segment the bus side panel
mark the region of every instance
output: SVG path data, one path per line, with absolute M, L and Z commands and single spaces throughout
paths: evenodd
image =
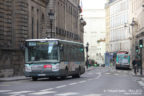
M 65 71 L 67 67 L 68 63 L 69 62 L 60 62 L 59 65 L 60 63 L 59 67 L 63 75 L 65 75 Z
M 68 69 L 69 75 L 72 75 L 77 74 L 77 73 L 79 70 L 80 67 L 80 72 L 82 75 L 85 71 L 85 66 L 84 62 L 61 62 L 60 65 L 60 70 L 62 70 L 62 72 L 66 72 L 65 71 L 67 67 Z M 65 74 L 66 73 L 64 73 L 64 74 Z

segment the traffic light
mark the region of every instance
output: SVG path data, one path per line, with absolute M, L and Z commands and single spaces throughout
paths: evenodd
M 137 52 L 139 51 L 138 46 L 135 46 L 136 53 Z
M 143 46 L 143 40 L 141 40 L 143 39 L 139 40 L 139 47 L 142 48 Z

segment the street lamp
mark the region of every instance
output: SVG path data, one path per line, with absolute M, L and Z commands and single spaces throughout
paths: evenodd
M 140 74 L 143 75 L 143 66 L 141 65 L 143 64 L 142 60 L 143 62 L 142 57 L 142 53 L 143 43 L 143 39 L 140 39 L 139 42 L 140 54 L 140 59 L 141 69 Z
M 51 39 L 52 37 L 52 26 L 54 18 L 54 13 L 51 9 L 49 13 L 48 13 L 50 21 L 51 33 Z
M 133 17 L 131 24 L 129 24 L 133 27 L 135 24 L 136 26 L 136 22 Z
M 89 60 L 88 62 L 88 53 L 89 47 L 89 43 L 87 41 L 86 48 L 86 65 L 88 69 Z
M 80 22 L 84 27 L 86 24 L 86 23 L 82 16 L 81 15 Z
M 89 44 L 87 41 L 86 47 L 86 51 L 88 54 Z
M 129 25 L 133 27 L 131 28 L 132 30 L 131 29 L 132 41 L 132 46 L 131 45 L 132 49 L 132 56 L 133 60 L 136 54 L 135 49 L 135 47 L 132 47 L 136 45 L 135 44 L 135 31 L 134 33 L 133 29 L 136 24 L 136 22 L 133 17 L 131 24 Z

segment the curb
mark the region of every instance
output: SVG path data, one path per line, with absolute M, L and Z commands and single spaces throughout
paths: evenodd
M 14 81 L 27 80 L 32 79 L 29 77 L 25 77 L 21 76 L 23 77 L 16 77 L 4 78 L 0 78 L 0 82 L 5 82 Z

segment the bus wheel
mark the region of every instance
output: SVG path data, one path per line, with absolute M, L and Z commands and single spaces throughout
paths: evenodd
M 60 77 L 61 79 L 62 80 L 66 79 L 66 76 L 62 76 Z
M 80 71 L 80 69 L 78 73 L 76 76 L 78 78 L 80 78 L 80 74 L 81 76 Z
M 56 80 L 57 78 L 53 76 L 50 76 L 49 79 L 52 80 Z
M 64 78 L 65 80 L 68 75 L 68 68 L 66 68 L 65 71 L 65 75 L 60 77 L 63 81 Z
M 78 72 L 76 75 L 72 75 L 72 78 L 80 78 L 81 72 L 81 67 L 80 69 L 79 67 Z
M 65 71 L 65 77 L 69 76 L 68 75 L 68 68 L 66 68 Z
M 38 79 L 38 77 L 32 77 L 33 82 L 34 81 L 37 81 Z

